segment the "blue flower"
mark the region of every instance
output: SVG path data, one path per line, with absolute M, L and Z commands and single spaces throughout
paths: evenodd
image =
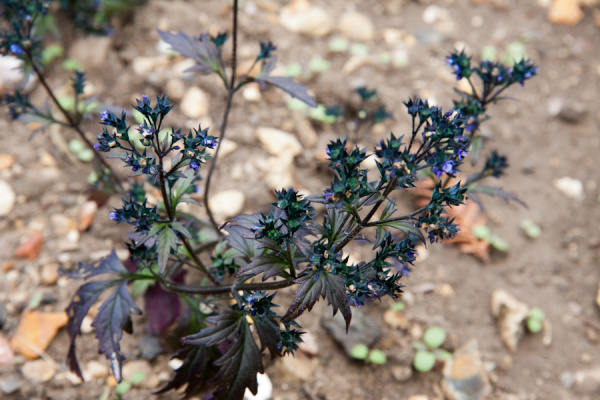
M 118 212 L 114 211 L 113 211 L 109 213 L 109 216 L 110 220 L 115 221 L 117 221 L 119 218 Z
M 22 47 L 16 44 L 11 44 L 9 48 L 10 52 L 16 55 L 23 55 L 24 53 Z
M 190 162 L 190 168 L 195 169 L 193 170 L 198 171 L 200 165 L 196 159 L 192 159 Z

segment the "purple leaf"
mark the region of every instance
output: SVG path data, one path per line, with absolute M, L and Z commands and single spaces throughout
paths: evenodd
M 176 293 L 166 291 L 158 284 L 154 284 L 148 288 L 144 294 L 145 310 L 153 310 L 148 315 L 148 332 L 155 335 L 161 334 L 173 324 L 179 317 L 181 313 L 181 305 L 179 297 Z M 180 272 L 172 276 L 171 280 L 176 283 L 183 283 L 186 271 L 182 269 Z
M 253 317 L 254 326 L 259 337 L 261 345 L 261 353 L 266 348 L 268 348 L 272 358 L 281 354 L 281 352 L 278 346 L 281 340 L 281 337 L 279 325 L 273 318 L 262 318 L 258 316 Z
M 270 254 L 269 255 L 254 257 L 250 263 L 243 266 L 237 273 L 236 277 L 249 277 L 256 276 L 262 273 L 263 275 L 262 280 L 264 281 L 279 274 L 289 268 L 289 261 L 281 258 L 276 255 Z
M 237 336 L 244 314 L 239 312 L 227 311 L 218 315 L 206 318 L 206 322 L 215 325 L 210 327 L 202 329 L 200 332 L 182 338 L 182 342 L 185 344 L 194 345 L 200 345 L 210 347 L 218 344 L 224 341 L 232 341 Z
M 180 30 L 176 35 L 165 31 L 158 30 L 158 33 L 162 40 L 171 45 L 173 49 L 182 55 L 196 61 L 198 65 L 190 70 L 198 70 L 204 75 L 225 70 L 224 66 L 220 57 L 217 46 L 211 41 L 209 35 L 201 35 L 199 39 L 189 36 Z
M 311 107 L 317 107 L 317 103 L 306 91 L 306 86 L 295 82 L 290 77 L 274 76 L 270 76 L 270 74 L 274 69 L 278 58 L 273 56 L 264 64 L 261 72 L 251 78 L 262 87 L 266 82 L 283 90 L 295 98 L 296 98 Z
M 109 255 L 100 259 L 97 262 L 88 264 L 79 263 L 78 268 L 76 272 L 66 273 L 66 275 L 74 279 L 86 279 L 103 274 L 126 274 L 127 270 L 119 259 L 114 249 L 113 249 Z
M 132 333 L 132 329 L 131 314 L 141 314 L 142 312 L 134 303 L 127 289 L 127 281 L 122 281 L 119 285 L 103 303 L 100 307 L 98 313 L 91 324 L 96 330 L 96 336 L 99 341 L 98 353 L 105 355 L 110 362 L 113 374 L 117 382 L 121 382 L 122 375 L 121 374 L 122 362 L 125 358 L 121 352 L 120 343 L 124 329 L 127 333 Z
M 109 280 L 95 281 L 87 283 L 81 286 L 73 297 L 71 302 L 66 310 L 68 317 L 69 317 L 66 328 L 70 339 L 70 343 L 67 360 L 70 370 L 79 376 L 83 381 L 83 376 L 76 357 L 76 337 L 81 334 L 81 325 L 84 318 L 87 314 L 90 308 L 104 291 L 112 286 L 116 285 L 119 281 Z
M 183 364 L 176 370 L 175 375 L 166 385 L 153 394 L 159 394 L 164 393 L 170 390 L 176 390 L 185 386 L 185 399 L 198 395 L 205 390 L 204 386 L 209 377 L 207 376 L 210 371 L 209 364 L 209 353 L 207 348 L 202 346 L 190 346 L 182 349 L 173 356 L 175 358 L 184 359 Z
M 484 185 L 474 184 L 468 186 L 468 196 L 481 206 L 481 202 L 479 201 L 478 197 L 475 192 L 489 195 L 499 197 L 507 202 L 512 200 L 522 205 L 527 208 L 527 204 L 518 198 L 515 194 L 505 191 L 499 187 Z
M 288 322 L 298 317 L 308 308 L 309 312 L 320 297 L 328 299 L 328 305 L 332 306 L 334 315 L 340 310 L 346 322 L 346 328 L 348 329 L 351 318 L 351 312 L 350 308 L 346 302 L 345 286 L 342 278 L 336 275 L 330 274 L 325 271 L 319 271 L 315 269 L 307 272 L 293 282 L 301 284 L 296 292 L 288 310 L 285 315 L 281 318 L 281 322 Z

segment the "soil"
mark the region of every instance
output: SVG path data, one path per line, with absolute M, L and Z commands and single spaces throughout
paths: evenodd
M 439 325 L 449 333 L 451 348 L 477 338 L 483 361 L 493 368 L 494 399 L 596 399 L 600 392 L 565 386 L 564 373 L 600 368 L 600 311 L 595 302 L 600 277 L 600 207 L 599 203 L 600 107 L 600 32 L 590 13 L 576 26 L 550 25 L 546 10 L 534 1 L 491 1 L 475 7 L 469 0 L 423 1 L 314 1 L 336 21 L 345 10 L 356 10 L 368 17 L 375 26 L 375 39 L 364 42 L 372 55 L 393 50 L 382 38 L 383 29 L 397 28 L 417 39 L 413 46 L 406 45 L 407 66 L 399 68 L 366 65 L 351 73 L 340 72 L 350 55 L 329 53 L 328 41 L 336 32 L 322 39 L 293 33 L 278 25 L 274 18 L 285 2 L 245 0 L 240 17 L 240 62 L 257 50 L 257 40 L 274 40 L 280 64 L 306 63 L 316 54 L 331 62 L 330 69 L 304 81 L 320 102 L 329 103 L 350 97 L 351 88 L 363 84 L 376 89 L 396 118 L 362 142 L 369 147 L 391 131 L 403 135 L 410 127 L 401 102 L 414 95 L 430 97 L 445 108 L 451 105 L 453 80 L 443 59 L 455 46 L 479 56 L 483 46 L 494 45 L 500 54 L 510 44 L 526 37 L 526 52 L 539 66 L 539 76 L 508 93 L 517 100 L 503 102 L 492 108 L 484 132 L 495 139 L 489 145 L 508 155 L 511 168 L 500 183 L 504 189 L 517 194 L 528 206 L 485 198 L 486 211 L 492 231 L 510 244 L 507 252 L 492 251 L 490 263 L 483 263 L 449 245 L 431 245 L 404 284 L 412 299 L 404 312 L 412 327 L 406 331 L 392 329 L 382 318 L 391 302 L 373 303 L 365 309 L 384 333 L 374 347 L 385 351 L 389 362 L 382 366 L 351 362 L 319 324 L 321 314 L 331 311 L 321 306 L 299 319 L 304 328 L 318 338 L 319 353 L 311 359 L 300 354 L 297 366 L 311 371 L 304 381 L 280 360 L 269 362 L 266 371 L 273 384 L 273 399 L 405 399 L 419 394 L 440 400 L 441 369 L 414 375 L 404 383 L 393 378 L 396 367 L 410 366 L 419 329 Z M 45 264 L 57 263 L 66 268 L 115 247 L 122 249 L 127 227 L 110 222 L 106 214 L 120 203 L 116 196 L 100 209 L 90 230 L 82 233 L 74 249 L 53 231 L 51 220 L 57 214 L 77 220 L 87 196 L 89 165 L 73 161 L 61 140 L 76 137 L 71 131 L 32 133 L 29 126 L 9 122 L 6 114 L 0 121 L 1 152 L 16 156 L 15 165 L 0 173 L 19 196 L 10 216 L 0 219 L 0 262 L 0 301 L 8 311 L 1 335 L 10 339 L 30 298 L 40 292 L 50 301 L 40 308 L 46 311 L 63 311 L 79 283 L 62 278 L 48 287 L 40 283 L 39 272 Z M 158 57 L 156 28 L 182 30 L 190 34 L 222 31 L 230 27 L 230 9 L 225 1 L 151 1 L 136 10 L 128 22 L 116 30 L 104 62 L 85 70 L 101 101 L 127 107 L 143 94 L 168 93 L 164 76 L 135 74 L 132 65 L 138 57 Z M 269 126 L 301 135 L 281 93 L 269 89 L 259 103 L 249 103 L 238 95 L 229 124 L 228 137 L 239 145 L 235 153 L 222 159 L 213 181 L 213 193 L 232 188 L 246 193 L 245 212 L 252 212 L 273 201 L 273 193 L 259 168 L 246 166 L 269 157 L 254 135 L 256 127 Z M 515 353 L 511 353 L 500 340 L 497 324 L 490 313 L 490 295 L 496 289 L 504 289 L 527 304 L 542 308 L 552 325 L 552 343 L 544 346 L 540 335 L 526 335 Z M 106 391 L 106 378 L 75 385 L 63 371 L 69 338 L 62 329 L 46 353 L 63 368 L 46 384 L 32 383 L 20 376 L 20 363 L 0 367 L 3 376 L 15 375 L 23 385 L 10 399 L 97 399 Z M 319 144 L 295 159 L 294 186 L 316 194 L 326 186 L 328 177 L 317 160 L 328 140 L 341 133 L 314 122 Z M 209 95 L 209 120 L 219 121 L 224 102 L 215 78 L 195 76 L 185 84 L 199 86 Z M 41 231 L 45 239 L 41 256 L 35 260 L 14 259 L 14 249 L 32 231 Z M 584 197 L 576 201 L 554 188 L 553 180 L 568 176 L 583 182 Z M 145 328 L 144 316 L 135 320 L 135 334 L 124 338 L 123 349 L 128 359 L 139 358 L 138 340 Z M 101 359 L 93 333 L 78 340 L 78 353 L 82 363 Z M 423 12 L 434 2 L 447 14 L 451 25 L 423 23 Z M 68 86 L 69 75 L 56 64 L 47 71 L 51 87 Z M 539 239 L 529 239 L 518 225 L 528 217 L 543 229 Z M 125 400 L 149 398 L 150 389 L 135 387 L 122 396 Z M 151 363 L 155 372 L 170 371 L 166 353 Z M 188 126 L 180 108 L 176 106 L 168 122 Z M 52 154 L 57 167 L 41 166 L 42 153 Z M 101 128 L 91 120 L 84 125 L 91 139 Z M 428 291 L 426 286 L 450 285 L 452 292 Z M 565 105 L 557 117 L 552 110 L 553 103 Z M 176 399 L 178 395 L 170 392 L 156 399 Z M 36 97 L 42 103 L 46 100 L 38 87 Z M 403 198 L 407 210 L 413 199 Z M 69 44 L 81 39 L 66 37 Z

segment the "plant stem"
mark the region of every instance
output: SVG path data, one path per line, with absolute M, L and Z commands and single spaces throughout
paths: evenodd
M 235 84 L 237 61 L 237 38 L 238 22 L 238 0 L 234 0 L 233 8 L 233 30 L 232 34 L 233 38 L 232 55 L 232 68 L 231 77 L 228 89 L 226 104 L 220 128 L 220 135 L 216 150 L 211 160 L 206 180 L 204 192 L 204 202 L 207 214 L 212 225 L 216 232 L 221 235 L 220 229 L 209 206 L 209 198 L 210 184 L 213 174 L 221 145 L 225 137 L 228 119 L 228 118 L 232 104 L 233 97 L 236 91 Z
M 231 284 L 219 286 L 202 286 L 178 284 L 162 279 L 159 281 L 166 289 L 177 292 L 182 293 L 207 295 L 224 293 L 228 293 L 234 290 L 256 290 L 260 291 L 267 290 L 274 290 L 288 287 L 294 284 L 295 278 L 289 278 L 284 280 L 272 282 L 241 284 Z
M 95 157 L 102 165 L 104 168 L 108 169 L 116 187 L 121 191 L 125 191 L 119 180 L 108 163 L 97 151 L 90 140 L 85 135 L 80 126 L 80 121 L 75 121 L 71 115 L 62 107 L 51 88 L 49 86 L 43 74 L 35 64 L 30 52 L 25 50 L 25 55 L 38 79 L 53 102 L 67 121 L 69 127 L 71 127 L 80 137 L 88 147 L 92 150 Z

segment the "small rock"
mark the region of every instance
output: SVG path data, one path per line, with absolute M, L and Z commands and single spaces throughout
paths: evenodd
M 0 336 L 0 367 L 11 363 L 14 359 L 14 354 L 7 339 L 2 336 Z
M 258 385 L 257 394 L 255 395 L 252 394 L 249 389 L 246 389 L 244 396 L 244 400 L 267 400 L 271 399 L 273 390 L 273 386 L 269 378 L 266 374 L 262 374 L 258 373 L 257 376 L 257 381 Z
M 314 148 L 317 143 L 318 139 L 317 134 L 308 118 L 299 113 L 293 113 L 294 124 L 296 133 L 299 140 L 304 148 Z
M 225 218 L 231 217 L 237 215 L 242 212 L 245 201 L 245 196 L 243 192 L 236 190 L 225 190 L 211 197 L 209 201 L 209 205 L 213 213 Z
M 575 381 L 575 377 L 573 373 L 569 371 L 565 371 L 567 372 L 563 372 L 560 376 L 560 379 L 562 384 L 566 389 L 570 389 L 574 385 Z
M 161 354 L 163 351 L 159 338 L 155 336 L 149 335 L 142 335 L 138 341 L 138 346 L 140 350 L 141 356 L 144 359 L 150 361 L 154 360 L 157 356 Z
M 273 128 L 265 127 L 260 127 L 256 129 L 256 135 L 267 152 L 272 155 L 279 157 L 283 154 L 287 154 L 292 157 L 296 156 L 302 152 L 302 146 L 295 136 L 287 132 Z
M 429 25 L 432 25 L 441 19 L 448 19 L 448 11 L 436 5 L 430 5 L 424 10 L 422 18 L 425 23 Z
M 278 157 L 270 157 L 268 160 L 268 168 L 266 172 L 265 180 L 270 187 L 279 189 L 280 188 L 286 188 L 293 185 L 295 167 L 292 156 L 287 153 L 285 153 Z
M 592 356 L 590 353 L 585 353 L 585 352 L 580 354 L 579 358 L 582 363 L 588 364 L 592 362 L 593 361 L 593 357 Z
M 333 21 L 326 11 L 322 8 L 311 4 L 308 0 L 295 0 L 281 9 L 279 16 L 279 22 L 281 26 L 290 31 L 295 33 L 299 33 L 315 37 L 321 37 L 330 33 L 333 27 Z
M 394 378 L 397 382 L 401 382 L 402 383 L 406 382 L 412 378 L 413 372 L 412 368 L 408 366 L 394 366 L 391 371 Z
M 15 161 L 15 157 L 11 154 L 0 154 L 0 171 L 11 168 Z
M 258 86 L 259 85 L 253 84 L 251 84 L 246 86 L 242 92 L 242 95 L 245 100 L 249 102 L 256 103 L 260 102 L 262 98 L 262 95 Z
M 82 207 L 79 218 L 79 224 L 78 229 L 82 232 L 88 230 L 92 223 L 98 209 L 98 204 L 94 201 L 90 200 L 85 203 Z
M 127 381 L 131 381 L 131 378 L 134 374 L 142 372 L 145 374 L 145 379 L 138 384 L 139 386 L 152 389 L 157 387 L 160 383 L 159 379 L 153 371 L 150 365 L 147 361 L 143 360 L 136 360 L 127 362 L 123 365 L 122 372 L 123 380 Z
M 409 396 L 407 400 L 429 400 L 429 397 L 426 395 L 411 395 L 413 396 Z
M 352 74 L 359 69 L 365 66 L 372 64 L 371 56 L 367 55 L 354 55 L 344 64 L 342 68 L 342 72 L 348 75 Z
M 76 228 L 75 221 L 67 216 L 59 214 L 55 214 L 50 217 L 50 220 L 54 233 L 59 236 L 65 236 L 72 230 Z
M 491 302 L 491 313 L 498 321 L 501 338 L 510 351 L 515 352 L 517 348 L 518 344 L 524 333 L 524 322 L 527 318 L 529 314 L 529 306 L 515 298 L 507 292 L 503 290 L 496 290 L 492 293 Z
M 410 321 L 406 317 L 406 316 L 398 311 L 393 310 L 389 309 L 385 311 L 383 319 L 385 323 L 389 325 L 391 328 L 396 329 L 406 330 L 410 328 Z
M 8 55 L 0 56 L 0 94 L 7 90 L 12 90 L 14 86 L 20 84 L 23 80 L 23 72 L 21 66 L 22 62 L 19 58 Z
M 548 19 L 551 23 L 568 25 L 573 26 L 577 25 L 583 18 L 584 14 L 579 5 L 579 0 L 553 0 L 549 8 Z
M 349 39 L 354 40 L 366 41 L 374 39 L 374 27 L 372 21 L 364 14 L 357 12 L 348 12 L 343 14 L 338 25 L 338 30 Z
M 13 375 L 8 375 L 10 376 L 5 376 L 0 379 L 0 392 L 6 395 L 10 395 L 18 391 L 22 387 L 22 383 L 17 376 Z
M 7 216 L 12 210 L 15 204 L 16 200 L 16 195 L 9 183 L 3 180 L 0 180 L 0 216 Z
M 600 307 L 600 282 L 598 285 L 598 288 L 595 301 L 597 306 Z
M 287 356 L 282 358 L 282 362 L 283 370 L 292 376 L 303 381 L 309 381 L 313 379 L 315 370 L 318 365 L 318 359 L 316 358 L 311 359 L 306 356 L 302 353 L 296 353 L 294 357 Z
M 108 376 L 109 370 L 106 363 L 93 360 L 88 362 L 85 366 L 83 370 L 83 374 L 86 381 L 90 379 L 102 379 Z
M 33 383 L 44 383 L 49 381 L 53 378 L 56 373 L 56 369 L 50 364 L 46 361 L 42 359 L 38 359 L 40 360 L 29 361 L 23 364 L 21 370 L 25 378 L 29 381 Z
M 472 339 L 454 352 L 453 357 L 445 362 L 443 373 L 442 389 L 449 400 L 480 400 L 484 399 L 492 392 L 492 388 L 484 366 L 481 360 L 477 340 Z
M 441 284 L 435 286 L 434 292 L 442 296 L 443 297 L 450 297 L 454 295 L 455 293 L 451 285 L 446 283 Z
M 581 370 L 574 373 L 574 378 L 575 382 L 574 387 L 577 392 L 583 394 L 588 394 L 597 393 L 600 389 L 600 367 L 596 367 L 591 369 Z
M 91 316 L 87 315 L 83 318 L 80 328 L 82 334 L 87 334 L 91 333 L 95 330 L 93 326 L 92 327 L 93 319 Z
M 26 258 L 30 260 L 35 260 L 39 257 L 41 253 L 44 240 L 42 235 L 39 233 L 35 233 L 27 237 L 25 241 L 19 245 L 15 251 L 14 256 L 17 258 Z
M 236 142 L 232 140 L 226 139 L 224 139 L 221 143 L 219 153 L 219 157 L 223 158 L 229 155 L 235 151 L 235 149 L 236 151 L 238 146 Z
M 83 65 L 86 71 L 92 68 L 104 66 L 107 61 L 107 58 L 111 43 L 112 38 L 109 36 L 89 36 L 78 40 L 73 44 L 71 45 L 69 53 L 69 58 L 75 59 Z
M 174 358 L 170 360 L 169 360 L 167 364 L 173 370 L 177 370 L 183 365 L 184 361 L 180 359 Z
M 167 81 L 166 86 L 166 92 L 172 100 L 181 100 L 184 96 L 186 92 L 187 87 L 185 83 L 182 79 L 172 78 Z
M 49 286 L 54 285 L 57 281 L 60 276 L 58 270 L 59 272 L 59 264 L 47 264 L 43 265 L 41 271 L 40 275 L 41 281 L 44 285 Z
M 209 104 L 208 97 L 204 91 L 197 87 L 190 87 L 187 91 L 183 97 L 181 103 L 181 110 L 186 117 L 193 119 L 199 118 L 204 116 L 208 114 L 209 110 Z
M 312 356 L 317 356 L 319 352 L 318 342 L 315 336 L 310 332 L 306 331 L 302 336 L 303 341 L 299 345 L 299 349 L 305 353 Z
M 563 194 L 568 197 L 577 200 L 583 199 L 584 195 L 584 191 L 583 184 L 581 181 L 567 176 L 562 178 L 555 179 L 553 182 L 553 186 Z
M 355 308 L 352 313 L 352 322 L 346 334 L 346 324 L 340 312 L 338 312 L 334 318 L 328 312 L 321 317 L 321 325 L 334 339 L 338 343 L 342 346 L 348 358 L 352 359 L 351 355 L 351 351 L 354 346 L 358 344 L 363 344 L 368 347 L 375 343 L 381 336 L 381 329 L 376 322 L 371 319 L 363 312 Z

